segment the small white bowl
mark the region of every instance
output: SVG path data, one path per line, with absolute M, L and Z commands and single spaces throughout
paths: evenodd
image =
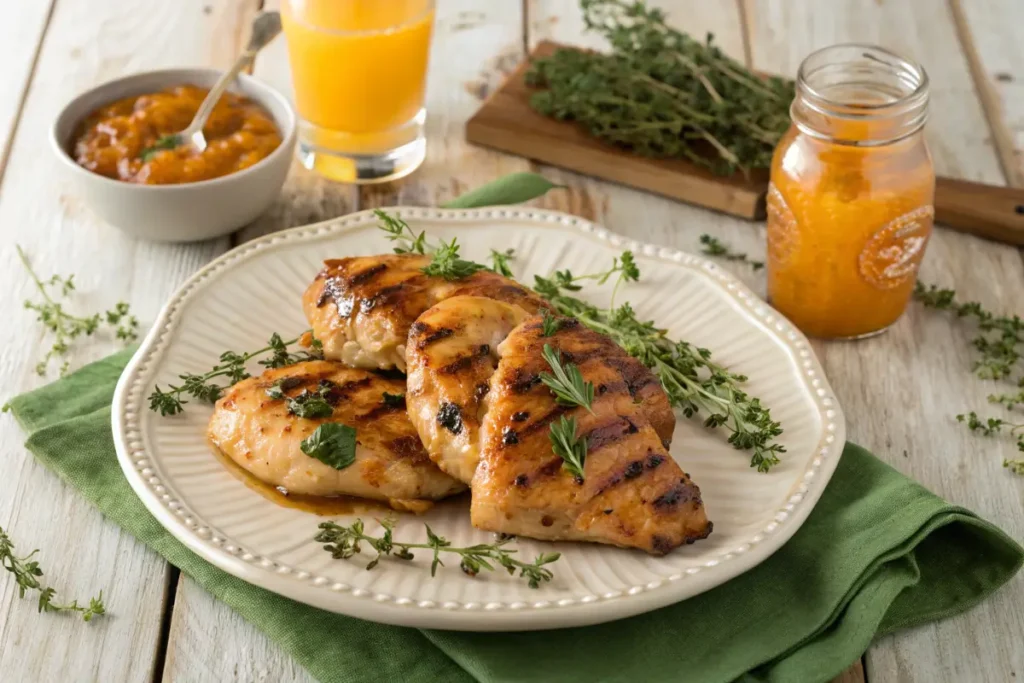
M 61 112 L 51 128 L 50 143 L 76 191 L 101 218 L 123 231 L 148 240 L 171 242 L 205 240 L 225 235 L 246 225 L 266 210 L 279 194 L 289 169 L 296 140 L 296 116 L 287 99 L 274 89 L 252 77 L 241 74 L 229 90 L 252 99 L 269 112 L 281 133 L 283 143 L 266 158 L 243 170 L 210 180 L 170 185 L 141 185 L 113 179 L 94 173 L 78 165 L 70 154 L 78 126 L 93 111 L 120 98 L 145 94 L 182 84 L 211 87 L 222 73 L 214 69 L 183 68 L 142 72 L 108 82 L 77 96 Z

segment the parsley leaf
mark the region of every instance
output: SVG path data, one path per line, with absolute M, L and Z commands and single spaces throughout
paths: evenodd
M 325 423 L 318 426 L 312 434 L 301 442 L 300 446 L 303 453 L 320 461 L 338 470 L 344 469 L 352 465 L 356 458 L 356 430 L 351 426 L 335 423 Z

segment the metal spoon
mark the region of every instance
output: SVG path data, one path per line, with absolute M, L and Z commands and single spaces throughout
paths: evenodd
M 166 149 L 172 149 L 189 143 L 198 153 L 204 151 L 208 144 L 203 133 L 203 129 L 216 104 L 226 89 L 242 70 L 253 62 L 258 52 L 279 34 L 282 29 L 280 13 L 276 11 L 267 11 L 258 15 L 253 22 L 251 36 L 245 50 L 238 58 L 229 70 L 220 77 L 201 104 L 188 127 L 177 133 L 164 136 L 157 140 L 153 146 L 143 150 L 140 156 L 145 161 L 150 153 Z

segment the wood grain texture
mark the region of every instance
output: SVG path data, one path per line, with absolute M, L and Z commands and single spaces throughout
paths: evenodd
M 5 65 L 0 74 L 0 128 L 0 179 L 2 179 L 16 123 L 19 118 L 46 27 L 50 19 L 54 0 L 40 0 L 36 2 L 18 2 L 8 9 L 4 21 L 0 26 L 0 64 Z
M 1021 41 L 1020 29 L 1024 20 L 1024 5 L 1014 0 L 949 0 L 950 15 L 954 22 L 962 50 L 971 72 L 979 100 L 985 112 L 994 144 L 1008 184 L 1024 188 L 1024 87 L 1018 79 L 1024 79 L 1024 45 Z
M 847 415 L 849 438 L 869 448 L 881 458 L 941 496 L 995 522 L 1015 538 L 1023 538 L 1022 481 L 1001 467 L 1001 460 L 1015 451 L 1007 440 L 979 440 L 956 423 L 954 415 L 972 409 L 999 414 L 984 398 L 1000 386 L 971 376 L 970 328 L 945 316 L 912 304 L 907 315 L 882 336 L 855 343 L 816 343 L 816 348 Z M 1005 183 L 981 107 L 976 98 L 967 63 L 958 49 L 955 27 L 946 5 L 925 1 L 870 3 L 775 0 L 746 3 L 751 22 L 753 66 L 790 74 L 811 50 L 847 40 L 877 43 L 924 63 L 933 84 L 928 138 L 938 173 L 996 184 Z M 1024 669 L 1024 650 L 1006 638 L 985 636 L 997 624 L 999 633 L 1024 633 L 1024 576 L 1018 575 L 1005 589 L 964 615 L 890 636 L 873 646 L 867 656 L 867 678 L 874 683 L 1009 681 Z M 1024 275 L 1017 250 L 939 229 L 934 234 L 921 274 L 922 280 L 955 287 L 964 298 L 978 300 L 993 310 L 1022 312 L 1019 292 L 1024 291 Z
M 139 242 L 99 222 L 79 198 L 69 194 L 45 141 L 52 118 L 71 96 L 100 82 L 137 70 L 184 64 L 227 64 L 237 47 L 222 36 L 231 35 L 243 3 L 236 0 L 192 0 L 155 4 L 139 0 L 99 3 L 88 0 L 60 0 L 49 23 L 13 141 L 0 192 L 0 304 L 0 380 L 5 394 L 21 392 L 48 381 L 33 374 L 34 362 L 47 347 L 40 328 L 20 303 L 36 293 L 16 258 L 14 244 L 23 245 L 40 275 L 75 272 L 79 290 L 68 307 L 77 312 L 99 311 L 122 299 L 129 301 L 144 326 L 153 319 L 171 292 L 196 268 L 226 248 L 227 241 L 171 246 Z M 64 596 L 86 598 L 102 589 L 110 616 L 87 624 L 63 615 L 38 615 L 33 600 L 19 600 L 12 581 L 0 581 L 0 677 L 5 681 L 142 681 L 151 679 L 159 640 L 167 563 L 107 521 L 70 488 L 40 466 L 23 447 L 24 436 L 9 415 L 0 420 L 0 521 L 25 551 L 39 546 L 48 581 Z M 117 346 L 101 336 L 81 341 L 69 357 L 73 367 L 111 352 Z M 26 21 L 24 26 L 5 25 L 0 31 L 38 32 L 39 22 Z M 17 13 L 39 3 L 18 3 Z M 0 41 L 0 53 L 9 48 L 6 37 Z M 14 86 L 3 98 L 21 95 Z

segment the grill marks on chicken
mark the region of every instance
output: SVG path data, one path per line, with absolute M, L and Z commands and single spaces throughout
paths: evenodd
M 445 300 L 423 313 L 411 327 L 407 348 L 408 376 L 406 397 L 409 415 L 431 457 L 443 471 L 466 483 L 471 481 L 479 459 L 479 432 L 490 380 L 498 364 L 497 347 L 518 324 L 529 316 L 520 306 L 488 298 L 472 296 L 456 296 Z
M 386 254 L 381 255 L 328 260 L 303 297 L 303 307 L 315 337 L 322 342 L 326 359 L 340 360 L 353 367 L 406 370 L 405 345 L 412 324 L 425 311 L 438 302 L 453 296 L 466 295 L 482 296 L 516 305 L 531 313 L 547 307 L 546 303 L 532 291 L 510 279 L 489 271 L 481 271 L 461 280 L 451 282 L 423 274 L 420 270 L 431 262 L 431 257 L 414 254 Z
M 400 379 L 391 379 L 329 361 L 309 361 L 283 368 L 268 370 L 259 376 L 241 381 L 230 388 L 217 403 L 208 428 L 209 439 L 233 461 L 263 481 L 292 493 L 321 496 L 349 495 L 386 501 L 399 509 L 423 509 L 423 501 L 436 500 L 466 488 L 462 484 L 442 473 L 430 460 L 401 403 L 384 401 L 383 394 L 403 394 L 406 384 Z M 338 422 L 356 428 L 356 462 L 341 471 L 303 453 L 300 444 L 323 422 Z M 302 419 L 289 412 L 286 400 L 270 398 L 266 390 L 277 385 L 287 397 L 295 397 L 305 390 L 314 391 L 321 386 L 330 386 L 325 398 L 334 407 L 332 416 L 321 419 Z
M 640 548 L 657 555 L 707 536 L 710 530 L 698 489 L 667 452 L 676 419 L 657 377 L 608 338 L 568 319 L 552 337 L 543 337 L 541 319 L 514 306 L 482 298 L 457 297 L 442 302 L 421 315 L 409 338 L 409 413 L 431 457 L 443 470 L 472 485 L 471 520 L 479 528 L 543 539 L 591 541 Z M 586 381 L 594 383 L 593 413 L 581 407 L 559 405 L 539 374 L 551 371 L 541 353 L 546 343 L 559 348 L 564 363 L 576 363 Z M 588 447 L 582 483 L 565 471 L 549 440 L 549 425 L 563 415 L 575 417 L 579 436 L 587 437 Z M 459 430 L 447 429 L 438 416 L 456 405 L 462 422 Z

